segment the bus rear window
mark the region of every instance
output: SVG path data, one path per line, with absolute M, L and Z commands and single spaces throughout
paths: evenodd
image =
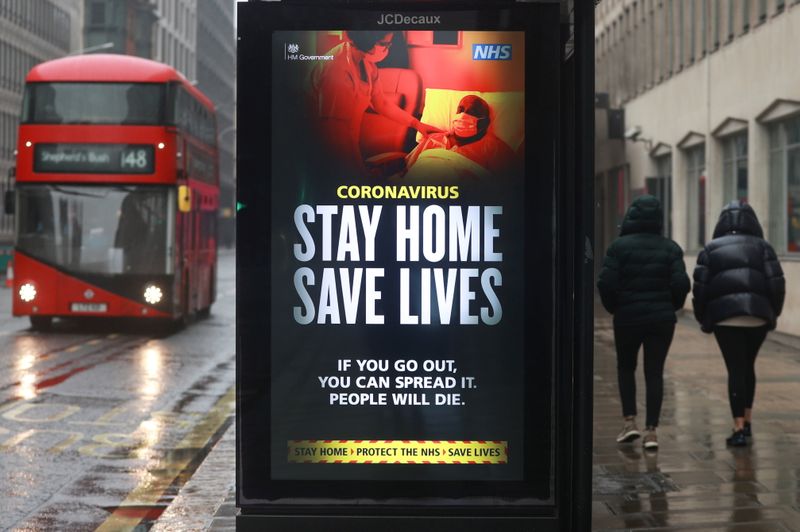
M 61 82 L 57 83 L 32 83 L 27 85 L 23 107 L 22 122 L 32 124 L 109 124 L 158 125 L 164 122 L 165 85 L 154 83 L 92 83 Z

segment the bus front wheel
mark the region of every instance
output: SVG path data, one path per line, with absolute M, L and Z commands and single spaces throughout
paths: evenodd
M 215 275 L 212 269 L 211 277 L 209 281 L 208 292 L 208 299 L 209 301 L 208 306 L 197 311 L 197 317 L 200 319 L 206 319 L 210 316 L 211 310 L 212 301 L 215 288 L 214 283 Z
M 44 331 L 49 330 L 52 324 L 52 316 L 35 316 L 31 315 L 30 317 L 31 329 L 38 331 Z
M 190 325 L 195 319 L 195 313 L 190 311 L 191 305 L 189 300 L 190 296 L 188 277 L 188 273 L 184 275 L 184 281 L 182 285 L 182 315 L 175 321 L 176 329 L 182 329 Z

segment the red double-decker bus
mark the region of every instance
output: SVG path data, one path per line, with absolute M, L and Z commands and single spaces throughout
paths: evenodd
M 207 312 L 215 299 L 217 247 L 216 235 L 219 186 L 214 104 L 175 70 L 161 63 L 124 55 L 98 54 L 69 57 L 39 64 L 27 76 L 18 144 L 15 196 L 6 198 L 7 207 L 16 210 L 13 301 L 14 316 L 29 315 L 33 328 L 48 328 L 54 317 L 106 316 L 172 320 L 180 323 Z

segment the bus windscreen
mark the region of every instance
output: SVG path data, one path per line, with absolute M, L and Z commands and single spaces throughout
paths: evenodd
M 59 82 L 55 83 L 32 83 L 27 86 L 23 108 L 22 123 L 33 124 L 156 125 L 164 123 L 164 115 L 166 85 L 154 83 L 94 83 Z
M 172 241 L 168 217 L 174 214 L 169 212 L 175 201 L 173 191 L 164 187 L 149 187 L 29 185 L 19 187 L 19 200 L 17 249 L 34 258 L 74 273 L 121 274 L 170 274 L 173 264 L 168 259 Z

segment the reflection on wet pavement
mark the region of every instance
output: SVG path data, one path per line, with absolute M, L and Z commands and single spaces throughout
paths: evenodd
M 748 448 L 728 448 L 724 442 L 732 427 L 727 396 L 727 376 L 722 358 L 712 336 L 703 334 L 687 316 L 680 319 L 666 365 L 664 405 L 658 431 L 660 447 L 657 452 L 643 451 L 640 440 L 627 444 L 616 444 L 614 437 L 622 426 L 620 402 L 617 389 L 616 363 L 610 317 L 598 307 L 596 311 L 595 346 L 593 494 L 593 530 L 627 530 L 782 531 L 800 531 L 800 356 L 800 339 L 771 334 L 761 351 L 756 366 L 757 384 L 753 424 L 754 436 Z M 638 410 L 644 412 L 644 382 L 642 370 L 637 369 Z
M 29 331 L 26 319 L 10 317 L 8 297 L 0 297 L 0 520 L 0 530 L 121 530 L 146 529 L 158 518 L 233 420 L 234 345 L 232 332 L 234 321 L 234 266 L 233 256 L 221 257 L 218 280 L 219 297 L 210 317 L 171 335 L 146 323 L 56 322 L 49 333 Z

